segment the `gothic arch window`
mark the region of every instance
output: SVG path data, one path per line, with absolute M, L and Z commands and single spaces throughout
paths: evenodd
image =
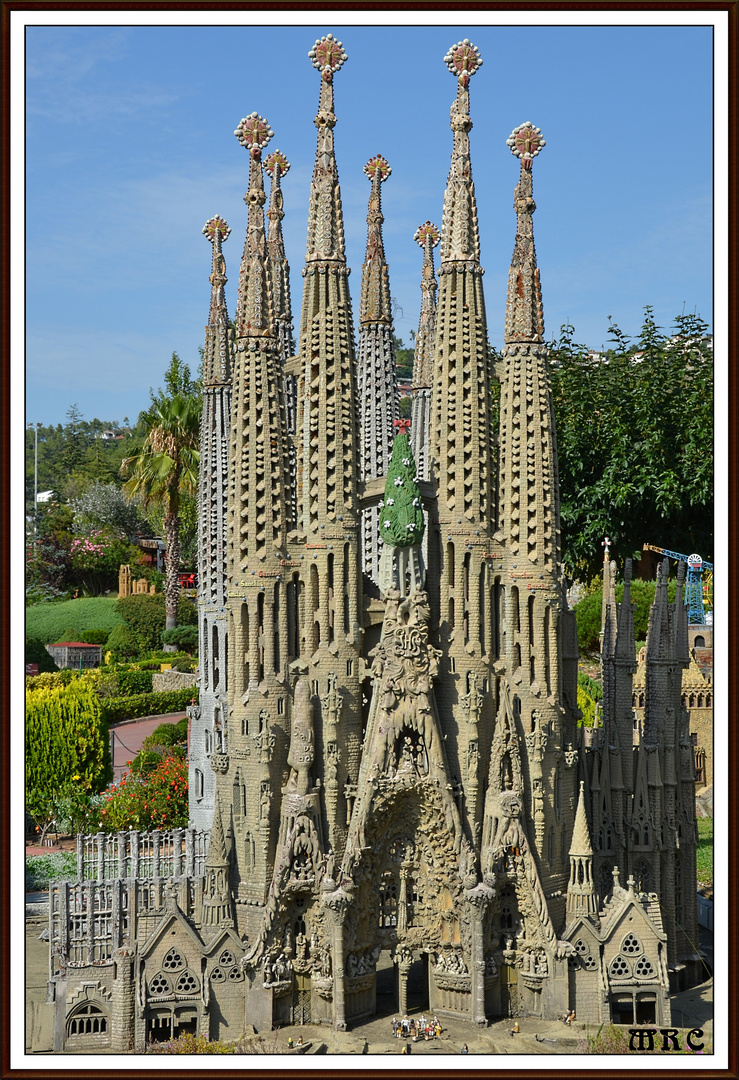
M 675 908 L 677 915 L 679 921 L 682 917 L 681 914 L 683 906 L 683 882 L 681 852 L 676 852 L 674 868 L 675 894 Z
M 202 800 L 204 796 L 204 775 L 201 769 L 195 769 L 195 796 L 197 800 Z
M 688 707 L 692 709 L 695 707 L 696 699 L 694 693 L 690 693 L 688 700 Z
M 159 972 L 149 981 L 149 993 L 153 996 L 164 996 L 172 993 L 171 983 L 168 977 L 163 972 Z
M 550 868 L 553 866 L 555 858 L 555 831 L 553 826 L 549 828 L 547 844 L 547 857 Z
M 87 1001 L 74 1010 L 67 1022 L 67 1036 L 71 1038 L 93 1034 L 101 1034 L 107 1032 L 108 1026 L 108 1019 L 106 1014 L 100 1006 L 93 1002 Z
M 216 623 L 212 627 L 212 648 L 213 682 L 213 690 L 217 689 L 219 684 L 219 644 L 218 627 Z
M 210 755 L 212 752 L 212 738 L 210 730 L 206 728 L 205 731 L 205 751 L 206 755 Z
M 696 635 L 694 642 L 694 648 L 701 648 L 705 647 L 705 638 L 701 635 Z
M 186 962 L 184 958 L 177 948 L 173 947 L 166 954 L 162 962 L 162 969 L 166 971 L 176 971 L 186 966 Z
M 613 872 L 611 864 L 607 863 L 601 865 L 599 878 L 599 892 L 602 903 L 612 894 L 613 886 Z
M 609 966 L 609 973 L 612 978 L 617 979 L 626 979 L 631 977 L 631 967 L 625 958 L 619 954 L 611 962 Z
M 236 961 L 235 956 L 231 950 L 224 950 L 224 951 L 219 958 L 219 964 L 225 966 L 229 966 L 234 965 Z
M 712 697 L 711 693 L 707 693 L 706 696 L 706 708 L 710 708 L 712 704 Z
M 628 933 L 621 944 L 621 953 L 628 955 L 633 955 L 641 953 L 643 950 L 640 942 L 633 933 Z
M 175 992 L 178 994 L 189 995 L 198 992 L 200 986 L 199 981 L 191 971 L 185 970 L 178 978 L 175 987 Z
M 650 961 L 647 957 L 643 956 L 636 961 L 634 969 L 634 974 L 637 979 L 654 979 L 656 975 L 655 969 Z
M 202 626 L 202 643 L 203 657 L 204 685 L 207 689 L 209 685 L 208 652 L 208 622 L 207 617 L 204 616 Z

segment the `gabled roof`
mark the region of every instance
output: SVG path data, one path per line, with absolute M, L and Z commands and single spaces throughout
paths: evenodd
M 141 949 L 140 956 L 145 957 L 153 953 L 164 937 L 173 927 L 182 929 L 201 955 L 205 952 L 203 941 L 198 933 L 185 917 L 179 907 L 175 904 L 174 908 L 169 910 L 164 913 L 158 925 Z

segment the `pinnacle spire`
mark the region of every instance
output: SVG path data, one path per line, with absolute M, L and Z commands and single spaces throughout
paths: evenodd
M 543 311 L 539 273 L 536 263 L 533 229 L 533 216 L 536 206 L 533 196 L 532 162 L 546 142 L 541 137 L 541 131 L 528 121 L 514 129 L 507 142 L 513 154 L 521 159 L 520 178 L 514 192 L 514 206 L 517 216 L 517 232 L 509 276 L 505 331 L 506 344 L 521 342 L 539 343 L 544 341 Z
M 584 782 L 580 781 L 578 803 L 569 854 L 573 856 L 592 856 L 593 852 L 592 848 L 585 804 Z
M 334 151 L 333 129 L 336 123 L 333 95 L 333 78 L 347 58 L 341 43 L 329 34 L 316 41 L 309 54 L 313 64 L 321 73 L 321 83 L 318 112 L 314 121 L 318 132 L 316 156 L 310 194 L 309 223 L 306 258 L 308 262 L 327 259 L 345 262 L 344 233 L 339 184 Z
M 276 329 L 280 347 L 280 355 L 283 363 L 294 354 L 294 342 L 292 332 L 292 321 L 289 267 L 286 257 L 282 228 L 282 222 L 284 215 L 281 178 L 287 174 L 290 168 L 290 164 L 282 151 L 276 150 L 268 155 L 264 162 L 264 169 L 270 177 L 271 183 L 269 205 L 266 214 L 268 220 L 267 243 L 267 254 L 270 270 L 273 293 L 273 303 Z
M 213 821 L 206 860 L 206 869 L 227 867 L 228 863 L 219 794 L 216 793 Z
M 203 381 L 205 386 L 220 385 L 229 382 L 231 377 L 231 343 L 224 289 L 227 280 L 225 262 L 222 252 L 222 243 L 228 239 L 231 230 L 226 221 L 217 214 L 204 224 L 202 231 L 212 245 L 211 297 L 208 323 L 205 334 L 205 345 L 203 363 Z
M 387 160 L 378 153 L 366 163 L 364 171 L 372 185 L 368 204 L 366 257 L 362 269 L 360 301 L 360 326 L 357 363 L 360 410 L 361 467 L 363 479 L 367 480 L 386 475 L 389 467 L 393 441 L 393 425 L 398 413 L 397 378 L 389 280 L 382 235 L 381 184 L 389 177 L 391 170 Z M 378 535 L 378 508 L 368 508 L 363 511 L 362 544 L 363 569 L 373 580 L 378 581 L 381 544 Z
M 248 209 L 247 230 L 240 271 L 236 319 L 237 327 L 237 338 L 263 336 L 271 331 L 273 319 L 272 299 L 266 267 L 267 253 L 263 208 L 266 200 L 263 183 L 261 157 L 262 151 L 273 135 L 266 120 L 254 112 L 241 120 L 234 133 L 243 147 L 248 150 L 250 159 L 249 187 L 244 199 Z
M 392 322 L 391 301 L 387 267 L 383 243 L 382 226 L 384 219 L 381 207 L 381 184 L 388 179 L 392 171 L 387 160 L 379 154 L 367 161 L 363 171 L 372 183 L 369 199 L 367 221 L 368 227 L 365 262 L 362 269 L 362 276 L 359 321 L 360 327 L 367 323 L 383 322 L 388 324 Z
M 436 315 L 436 295 L 438 287 L 435 274 L 433 249 L 439 244 L 440 232 L 432 222 L 428 221 L 417 229 L 414 238 L 424 252 L 420 286 L 422 294 L 418 331 L 416 336 L 413 379 L 415 388 L 431 386 L 433 367 L 433 352 Z
M 469 136 L 472 125 L 469 113 L 469 80 L 483 63 L 478 49 L 467 38 L 450 48 L 444 59 L 451 73 L 457 77 L 457 96 L 451 108 L 450 121 L 454 136 L 452 156 L 444 202 L 442 223 L 441 262 L 479 262 L 480 255 L 477 210 L 471 170 Z

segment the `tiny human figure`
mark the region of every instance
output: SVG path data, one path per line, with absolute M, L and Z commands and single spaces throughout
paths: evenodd
M 468 1046 L 466 1043 L 462 1045 L 461 1054 L 466 1055 L 469 1053 Z
M 567 1014 L 565 1018 L 565 1022 L 568 1026 L 572 1024 L 576 1017 L 575 1009 L 571 1009 Z
M 520 1033 L 520 1029 L 519 1022 L 516 1020 L 514 1023 L 513 1028 L 512 1030 L 514 1034 L 516 1033 Z
M 290 1036 L 287 1041 L 287 1045 L 289 1049 L 292 1049 L 294 1045 L 293 1038 Z
M 302 1035 L 298 1037 L 297 1045 L 300 1046 L 304 1045 L 303 1044 L 303 1039 Z

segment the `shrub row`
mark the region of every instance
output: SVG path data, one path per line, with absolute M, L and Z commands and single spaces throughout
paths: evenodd
M 109 781 L 111 770 L 108 731 L 99 700 L 92 686 L 84 680 L 76 679 L 67 686 L 30 690 L 26 696 L 26 789 L 49 795 L 63 787 L 72 778 L 87 790 L 98 791 Z
M 198 701 L 198 688 L 186 688 L 182 690 L 138 694 L 128 697 L 107 698 L 99 702 L 99 706 L 108 724 L 150 715 L 157 715 L 184 710 L 193 700 Z

